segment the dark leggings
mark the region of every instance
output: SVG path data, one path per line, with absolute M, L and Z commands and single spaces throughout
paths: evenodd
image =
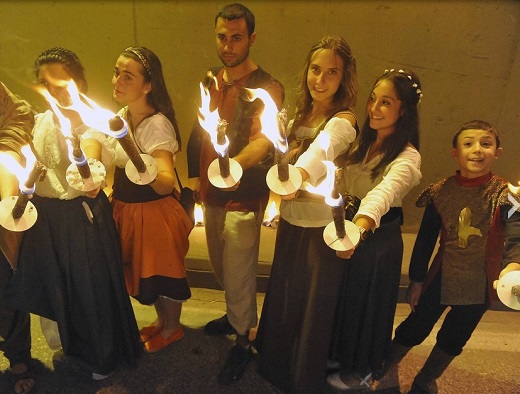
M 31 347 L 30 326 L 30 317 L 29 313 L 10 309 L 6 306 L 6 302 L 4 294 L 9 278 L 12 273 L 11 267 L 2 252 L 0 250 L 0 345 L 0 350 L 4 352 L 4 356 L 9 360 L 11 366 L 21 363 L 26 363 L 31 359 L 30 351 Z
M 418 304 L 415 309 L 397 328 L 395 334 L 395 340 L 402 345 L 410 347 L 420 344 L 426 339 L 432 330 L 435 324 L 448 306 L 452 308 L 446 315 L 443 323 L 437 335 L 437 345 L 446 353 L 453 356 L 457 356 L 462 353 L 463 348 L 471 336 L 477 325 L 488 308 L 487 304 L 461 305 L 444 305 L 440 304 L 440 280 L 441 274 L 439 271 L 433 281 L 421 296 Z

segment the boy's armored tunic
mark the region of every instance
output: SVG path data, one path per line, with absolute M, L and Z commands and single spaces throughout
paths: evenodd
M 487 302 L 487 289 L 490 278 L 490 272 L 498 272 L 491 279 L 496 279 L 500 270 L 500 262 L 503 251 L 503 242 L 497 241 L 504 238 L 495 234 L 503 234 L 503 224 L 500 218 L 500 206 L 508 204 L 508 186 L 505 181 L 491 174 L 476 178 L 464 178 L 458 172 L 456 175 L 429 186 L 421 195 L 417 201 L 417 206 L 427 206 L 431 201 L 441 220 L 441 232 L 439 249 L 428 275 L 431 280 L 442 263 L 440 304 L 458 305 L 483 304 Z M 500 259 L 490 258 L 498 255 Z

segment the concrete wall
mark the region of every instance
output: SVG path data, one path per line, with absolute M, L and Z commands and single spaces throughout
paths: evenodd
M 453 173 L 455 164 L 448 154 L 452 135 L 463 122 L 475 118 L 485 119 L 495 124 L 500 131 L 506 152 L 495 166 L 495 171 L 516 184 L 520 179 L 520 169 L 516 150 L 519 146 L 520 34 L 520 1 L 311 1 L 291 0 L 286 1 L 248 1 L 244 3 L 256 14 L 258 38 L 251 52 L 255 61 L 276 76 L 286 87 L 287 98 L 285 106 L 291 116 L 294 112 L 294 92 L 303 60 L 311 45 L 327 33 L 341 34 L 349 42 L 357 59 L 361 89 L 356 110 L 360 119 L 364 119 L 366 98 L 373 81 L 386 68 L 408 67 L 416 71 L 422 80 L 424 96 L 421 105 L 421 152 L 423 156 L 423 180 L 405 201 L 406 231 L 416 231 L 422 214 L 413 204 L 416 194 L 430 182 Z M 39 110 L 44 107 L 43 100 L 31 89 L 33 61 L 40 52 L 53 46 L 63 46 L 76 52 L 86 68 L 90 88 L 89 95 L 101 104 L 113 110 L 118 109 L 111 100 L 111 76 L 115 61 L 121 51 L 129 45 L 147 46 L 155 51 L 162 60 L 166 79 L 177 113 L 185 143 L 195 116 L 199 93 L 198 84 L 208 66 L 220 64 L 216 55 L 213 27 L 214 14 L 226 1 L 161 1 L 157 0 L 111 1 L 29 1 L 3 0 L 0 5 L 0 79 L 14 91 L 27 99 Z M 186 176 L 185 151 L 178 156 L 178 167 L 182 177 Z

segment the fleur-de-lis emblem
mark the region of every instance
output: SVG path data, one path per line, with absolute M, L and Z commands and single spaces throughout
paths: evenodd
M 472 210 L 468 207 L 463 208 L 459 214 L 458 233 L 459 238 L 458 243 L 459 248 L 466 248 L 468 245 L 468 240 L 469 236 L 474 235 L 482 237 L 482 233 L 481 233 L 480 229 L 471 226 L 472 220 Z

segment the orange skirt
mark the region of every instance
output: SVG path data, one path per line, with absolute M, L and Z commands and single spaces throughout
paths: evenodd
M 188 237 L 193 227 L 192 223 L 179 202 L 172 197 L 168 196 L 159 200 L 141 203 L 126 203 L 115 199 L 112 201 L 113 207 L 113 216 L 120 235 L 122 250 L 122 261 L 128 293 L 132 296 L 137 297 L 143 288 L 140 282 L 155 278 L 160 278 L 160 287 L 164 287 L 169 278 L 174 279 L 170 284 L 174 287 L 176 283 L 187 288 L 185 258 L 189 248 L 189 241 Z M 180 294 L 173 289 L 168 290 L 169 294 L 164 294 L 160 289 L 156 289 L 157 295 L 162 295 L 178 299 L 189 299 L 189 287 L 187 297 L 181 296 L 186 291 L 180 290 Z M 151 291 L 148 285 L 146 291 Z

